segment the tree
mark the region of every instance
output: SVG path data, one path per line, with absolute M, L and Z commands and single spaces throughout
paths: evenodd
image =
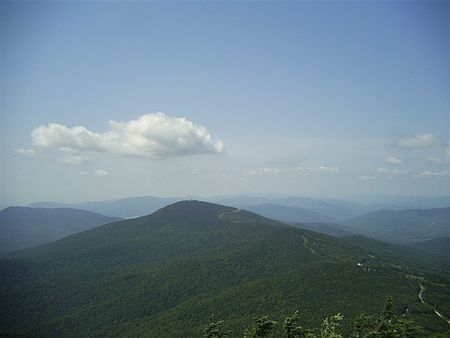
M 270 331 L 274 328 L 277 323 L 278 322 L 268 319 L 268 315 L 264 315 L 257 318 L 256 317 L 256 322 L 254 327 L 245 330 L 244 333 L 244 338 L 250 338 L 263 337 L 268 335 Z
M 207 325 L 204 330 L 205 332 L 203 336 L 209 338 L 220 338 L 225 337 L 232 332 L 228 330 L 223 330 L 222 326 L 224 322 L 225 321 L 215 321 L 213 317 L 211 317 L 208 324 Z
M 343 319 L 344 317 L 339 313 L 335 315 L 324 319 L 321 326 L 320 335 L 321 338 L 343 338 L 343 336 L 339 333 L 340 329 L 340 323 Z
M 297 326 L 297 325 L 299 318 L 299 312 L 295 311 L 290 317 L 286 317 L 283 323 L 284 327 L 284 330 L 287 338 L 297 338 L 304 337 L 305 335 L 305 331 L 301 326 Z
M 355 337 L 360 338 L 394 338 L 415 337 L 420 335 L 422 330 L 420 326 L 416 325 L 413 321 L 395 315 L 393 311 L 393 301 L 390 296 L 386 301 L 384 310 L 381 315 L 360 315 L 354 323 L 354 327 Z

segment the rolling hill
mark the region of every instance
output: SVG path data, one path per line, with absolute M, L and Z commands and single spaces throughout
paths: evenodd
M 0 254 L 22 249 L 51 242 L 74 233 L 119 220 L 121 218 L 110 217 L 82 210 L 63 208 L 52 209 L 40 208 L 16 207 L 9 207 L 0 211 Z
M 0 311 L 0 333 L 52 337 L 108 336 L 121 337 L 199 337 L 210 315 L 225 320 L 233 336 L 240 336 L 248 323 L 257 315 L 268 313 L 280 320 L 297 309 L 301 310 L 302 324 L 307 327 L 317 327 L 323 317 L 340 312 L 345 316 L 343 327 L 348 334 L 351 330 L 350 323 L 360 312 L 371 313 L 381 311 L 386 296 L 393 295 L 396 306 L 395 311 L 415 320 L 429 332 L 445 331 L 448 325 L 432 311 L 436 308 L 443 312 L 450 308 L 448 299 L 433 296 L 439 294 L 448 294 L 449 267 L 446 261 L 435 260 L 414 251 L 368 239 L 346 237 L 342 239 L 292 227 L 243 210 L 197 201 L 182 201 L 163 208 L 148 216 L 116 222 L 78 233 L 47 245 L 14 253 L 0 259 L 0 293 L 2 300 Z M 424 285 L 431 304 L 423 304 L 418 300 L 419 285 Z
M 418 209 L 402 210 L 398 211 L 394 210 L 380 210 L 347 220 L 343 224 L 355 232 L 390 242 L 408 244 L 423 240 L 427 240 L 438 237 L 450 237 L 450 208 L 436 208 L 434 209 Z

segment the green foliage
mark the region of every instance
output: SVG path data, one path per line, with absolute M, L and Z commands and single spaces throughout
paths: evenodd
M 224 322 L 225 321 L 215 321 L 212 317 L 209 322 L 205 328 L 205 333 L 204 331 L 203 337 L 210 338 L 222 338 L 228 336 L 231 332 L 231 330 L 224 330 L 222 326 Z
M 287 338 L 297 338 L 304 337 L 305 333 L 305 330 L 300 326 L 298 326 L 299 315 L 299 311 L 295 311 L 290 317 L 286 317 L 283 323 L 284 329 L 285 334 Z
M 393 299 L 389 297 L 386 302 L 384 311 L 378 315 L 360 315 L 354 323 L 354 333 L 352 337 L 357 338 L 406 338 L 421 337 L 423 334 L 421 328 L 412 321 L 395 315 L 393 311 Z M 292 315 L 285 318 L 283 322 L 284 333 L 283 337 L 288 338 L 343 338 L 341 331 L 341 323 L 344 318 L 340 313 L 326 318 L 322 322 L 320 328 L 304 330 L 298 323 L 299 319 L 299 312 L 295 311 Z M 269 335 L 277 324 L 277 321 L 269 320 L 267 315 L 257 317 L 254 327 L 244 331 L 244 338 L 248 338 L 263 337 Z M 223 321 L 212 323 L 215 330 L 211 330 L 211 322 L 208 326 L 207 332 L 218 332 L 216 324 L 222 325 Z M 436 338 L 444 338 L 449 337 L 450 331 L 445 333 L 437 334 L 430 336 Z M 209 335 L 206 337 L 224 337 L 217 335 Z
M 321 326 L 320 335 L 321 338 L 342 338 L 342 335 L 340 333 L 340 323 L 343 319 L 344 317 L 339 313 L 335 315 L 324 319 Z
M 373 338 L 377 337 L 388 338 L 417 337 L 422 334 L 422 329 L 412 321 L 398 316 L 393 313 L 393 301 L 391 297 L 386 300 L 384 312 L 380 315 L 362 315 L 355 321 L 354 326 L 355 336 L 363 338 Z
M 251 328 L 246 329 L 244 332 L 244 338 L 254 338 L 267 336 L 273 329 L 277 323 L 276 321 L 272 320 L 269 319 L 267 315 L 265 315 L 256 318 L 256 322 L 254 326 Z

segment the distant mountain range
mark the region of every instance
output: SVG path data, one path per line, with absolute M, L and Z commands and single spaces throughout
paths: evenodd
M 332 223 L 337 222 L 337 220 L 319 212 L 313 211 L 305 208 L 295 207 L 290 207 L 282 205 L 269 203 L 268 204 L 264 204 L 246 207 L 244 209 L 263 216 L 284 222 L 311 222 Z
M 18 207 L 9 207 L 0 211 L 0 254 L 22 249 L 51 242 L 80 231 L 86 230 L 100 225 L 120 220 L 120 218 L 106 216 L 82 210 L 66 208 L 56 208 L 52 209 L 40 208 Z
M 396 243 L 404 243 L 406 244 L 419 241 L 427 240 L 438 237 L 450 237 L 450 208 L 437 208 L 433 209 L 388 210 L 379 210 L 347 220 L 343 224 L 354 232 L 373 237 L 386 241 Z
M 197 201 L 182 201 L 163 208 L 150 215 L 108 224 L 75 234 L 52 243 L 7 255 L 0 259 L 0 292 L 2 299 L 0 310 L 0 335 L 14 335 L 56 337 L 116 336 L 198 337 L 211 315 L 224 320 L 234 336 L 240 336 L 246 326 L 255 316 L 268 313 L 278 322 L 298 308 L 301 312 L 301 322 L 304 327 L 318 327 L 323 317 L 340 312 L 344 314 L 343 329 L 347 336 L 352 330 L 350 324 L 360 312 L 379 313 L 387 296 L 393 296 L 396 304 L 394 311 L 414 320 L 425 328 L 425 333 L 447 331 L 448 325 L 434 313 L 435 308 L 444 313 L 450 308 L 448 298 L 438 296 L 449 293 L 450 269 L 447 259 L 357 236 L 337 238 L 293 227 L 237 208 Z M 418 297 L 421 284 L 425 289 L 424 298 L 432 300 L 433 305 L 421 303 Z
M 163 207 L 178 201 L 182 198 L 168 198 L 149 196 L 142 196 L 140 197 L 132 197 L 114 200 L 110 200 L 70 204 L 53 202 L 42 202 L 29 204 L 29 207 L 56 208 L 71 208 L 85 210 L 113 217 L 130 218 L 147 215 Z
M 342 221 L 373 211 L 381 209 L 414 209 L 450 207 L 450 200 L 448 196 L 440 197 L 408 197 L 378 196 L 371 199 L 368 197 L 360 197 L 361 203 L 359 203 L 336 199 L 331 199 L 327 200 L 307 197 L 278 197 L 237 195 L 239 196 L 218 196 L 205 199 L 210 202 L 217 203 L 243 209 L 268 204 L 274 204 L 285 207 L 306 209 L 323 215 L 329 218 L 326 222 L 333 220 Z M 57 208 L 65 207 L 85 210 L 115 217 L 129 218 L 143 216 L 158 210 L 158 209 L 186 198 L 176 197 L 166 197 L 142 196 L 140 197 L 130 197 L 121 199 L 78 203 L 72 204 L 52 202 L 45 202 L 33 203 L 28 206 L 32 207 Z M 310 219 L 299 219 L 291 221 L 303 222 L 302 221 L 314 222 L 319 221 L 315 218 Z M 321 222 L 326 220 L 318 220 Z
M 237 196 L 238 197 L 224 198 L 217 198 L 212 200 L 215 202 L 245 209 L 259 205 L 275 205 L 292 208 L 308 209 L 308 210 L 328 217 L 328 220 L 344 220 L 361 214 L 372 209 L 367 207 L 353 203 L 337 200 L 330 201 L 304 197 L 265 198 L 261 197 Z M 307 221 L 315 222 L 315 218 Z
M 295 227 L 320 233 L 329 235 L 335 237 L 353 236 L 357 234 L 357 233 L 351 231 L 351 229 L 345 227 L 339 224 L 331 223 L 313 223 L 315 222 L 300 223 L 290 222 L 289 224 Z
M 316 231 L 335 234 L 340 233 L 356 233 L 394 243 L 408 244 L 436 237 L 449 237 L 450 218 L 448 214 L 449 202 L 448 196 L 440 197 L 413 197 L 383 196 L 359 198 L 366 203 L 375 203 L 366 205 L 337 199 L 325 200 L 303 197 L 234 196 L 219 196 L 208 199 L 209 201 L 251 211 L 273 219 L 288 223 L 328 224 L 315 229 Z M 150 196 L 134 197 L 115 200 L 69 204 L 49 202 L 34 203 L 29 207 L 43 207 L 48 208 L 67 207 L 85 210 L 113 217 L 131 218 L 143 216 L 182 199 L 175 197 L 165 198 Z M 390 205 L 393 210 L 383 210 L 375 209 L 377 205 Z M 423 206 L 446 205 L 446 208 L 434 208 L 424 211 Z M 418 209 L 402 209 L 401 205 L 415 205 Z
M 418 209 L 441 208 L 450 207 L 450 196 L 429 197 L 419 196 L 403 196 L 381 195 L 361 195 L 348 198 L 356 203 L 370 206 L 373 209 Z

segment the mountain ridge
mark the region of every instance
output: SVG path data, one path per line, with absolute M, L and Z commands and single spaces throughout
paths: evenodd
M 83 210 L 68 208 L 33 208 L 18 206 L 11 206 L 0 211 L 0 253 L 5 253 L 47 243 L 64 237 L 71 234 L 97 226 L 117 221 L 121 218 L 107 216 Z

